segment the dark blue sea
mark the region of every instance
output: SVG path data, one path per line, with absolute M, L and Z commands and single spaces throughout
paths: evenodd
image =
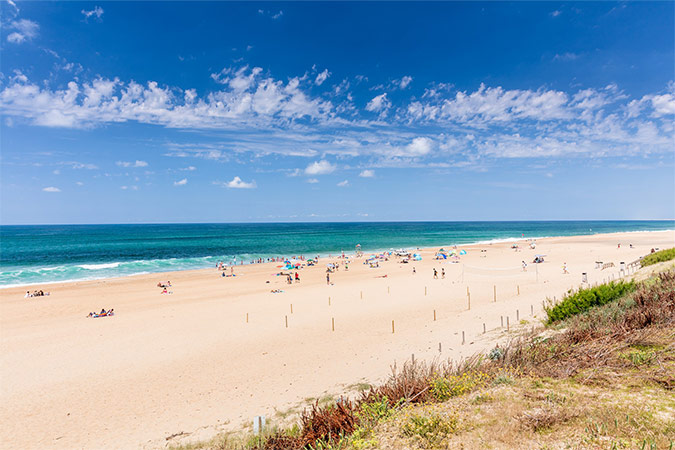
M 214 267 L 218 261 L 243 261 L 247 263 L 254 259 L 279 256 L 336 254 L 342 251 L 351 254 L 359 243 L 365 252 L 402 248 L 446 246 L 505 240 L 618 232 L 653 231 L 675 229 L 675 221 L 544 221 L 540 222 L 459 222 L 305 223 L 203 224 L 0 226 L 0 287 L 124 276 L 135 274 Z

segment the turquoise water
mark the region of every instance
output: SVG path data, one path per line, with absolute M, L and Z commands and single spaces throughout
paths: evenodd
M 249 263 L 253 259 L 279 256 L 336 254 L 342 251 L 353 252 L 356 244 L 361 244 L 364 252 L 396 248 L 429 247 L 524 238 L 578 235 L 627 231 L 652 231 L 675 229 L 675 221 L 557 221 L 553 222 L 430 222 L 238 224 L 179 224 L 0 226 L 0 287 L 124 276 L 135 274 L 214 267 L 218 261 Z

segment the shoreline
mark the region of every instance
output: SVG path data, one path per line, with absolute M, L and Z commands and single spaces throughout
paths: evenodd
M 525 237 L 513 237 L 492 239 L 476 241 L 460 244 L 445 243 L 430 247 L 419 247 L 415 245 L 404 246 L 403 249 L 415 249 L 422 252 L 433 251 L 443 247 L 469 247 L 481 245 L 488 245 L 517 242 L 527 242 L 534 240 L 569 238 L 588 236 L 607 236 L 634 233 L 665 233 L 675 231 L 675 229 L 666 229 L 662 230 L 651 230 L 619 231 L 607 233 L 595 233 L 568 235 Z M 206 271 L 211 267 L 200 267 L 171 270 L 147 271 L 109 276 L 103 276 L 51 281 L 44 281 L 32 283 L 24 283 L 0 285 L 0 291 L 17 288 L 37 288 L 41 286 L 52 286 L 56 285 L 119 279 L 149 275 L 156 275 L 161 276 L 194 271 Z M 117 264 L 145 262 L 150 261 L 170 261 L 178 258 L 166 258 L 165 259 L 101 262 L 72 264 L 72 267 L 76 267 Z M 261 263 L 246 263 L 233 266 L 239 268 L 276 263 L 265 261 Z M 376 254 L 396 249 L 389 248 L 363 251 L 364 256 L 368 254 Z M 287 255 L 257 256 L 261 258 L 289 258 L 288 254 Z M 332 256 L 317 254 L 321 259 L 338 258 L 337 254 Z M 353 257 L 356 253 L 352 250 L 343 252 L 345 256 Z M 201 256 L 193 258 L 217 258 L 214 256 Z M 308 256 L 316 253 L 309 251 Z

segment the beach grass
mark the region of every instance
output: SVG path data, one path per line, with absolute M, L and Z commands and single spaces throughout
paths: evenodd
M 587 311 L 596 306 L 601 306 L 618 299 L 633 291 L 636 286 L 634 282 L 630 281 L 617 281 L 568 292 L 559 302 L 554 302 L 549 299 L 544 309 L 547 315 L 547 322 L 549 325 Z
M 669 261 L 675 259 L 675 248 L 668 249 L 662 250 L 649 254 L 640 260 L 641 266 L 644 267 L 652 265 L 660 262 Z

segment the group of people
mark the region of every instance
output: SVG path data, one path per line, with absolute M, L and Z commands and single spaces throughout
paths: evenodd
M 168 292 L 168 287 L 172 287 L 172 285 L 170 281 L 165 282 L 167 283 L 158 282 L 157 287 L 163 288 L 161 294 L 170 294 L 173 292 L 169 291 Z
M 286 274 L 287 278 L 287 282 L 288 284 L 292 284 L 293 282 L 293 278 L 292 274 Z M 299 283 L 300 281 L 299 273 L 297 272 L 295 272 L 294 277 L 296 283 Z
M 100 313 L 90 312 L 87 317 L 87 318 L 94 317 L 101 317 L 110 316 L 114 315 L 114 310 L 112 307 L 109 311 L 108 309 L 107 311 L 103 308 Z
M 438 279 L 438 272 L 435 267 L 434 269 L 433 267 L 433 277 L 434 279 Z M 444 279 L 445 279 L 445 269 L 443 268 L 441 268 L 441 278 Z M 413 273 L 415 273 L 415 269 L 413 266 Z
M 47 296 L 51 294 L 49 292 L 45 292 L 42 290 L 36 290 L 32 292 L 28 291 L 27 291 L 24 297 L 25 298 L 38 297 L 43 296 Z
M 249 261 L 249 264 L 258 264 L 278 262 L 283 262 L 288 260 L 288 257 L 272 257 L 264 258 L 260 257 Z M 226 270 L 227 263 L 221 261 L 216 264 L 216 268 L 219 270 Z M 298 256 L 293 256 L 289 259 L 296 259 L 302 261 L 306 261 L 306 258 L 303 254 Z M 237 259 L 235 256 L 229 266 L 237 266 Z M 318 255 L 314 258 L 313 263 L 318 262 L 319 258 Z M 238 265 L 243 265 L 245 261 L 240 260 Z

